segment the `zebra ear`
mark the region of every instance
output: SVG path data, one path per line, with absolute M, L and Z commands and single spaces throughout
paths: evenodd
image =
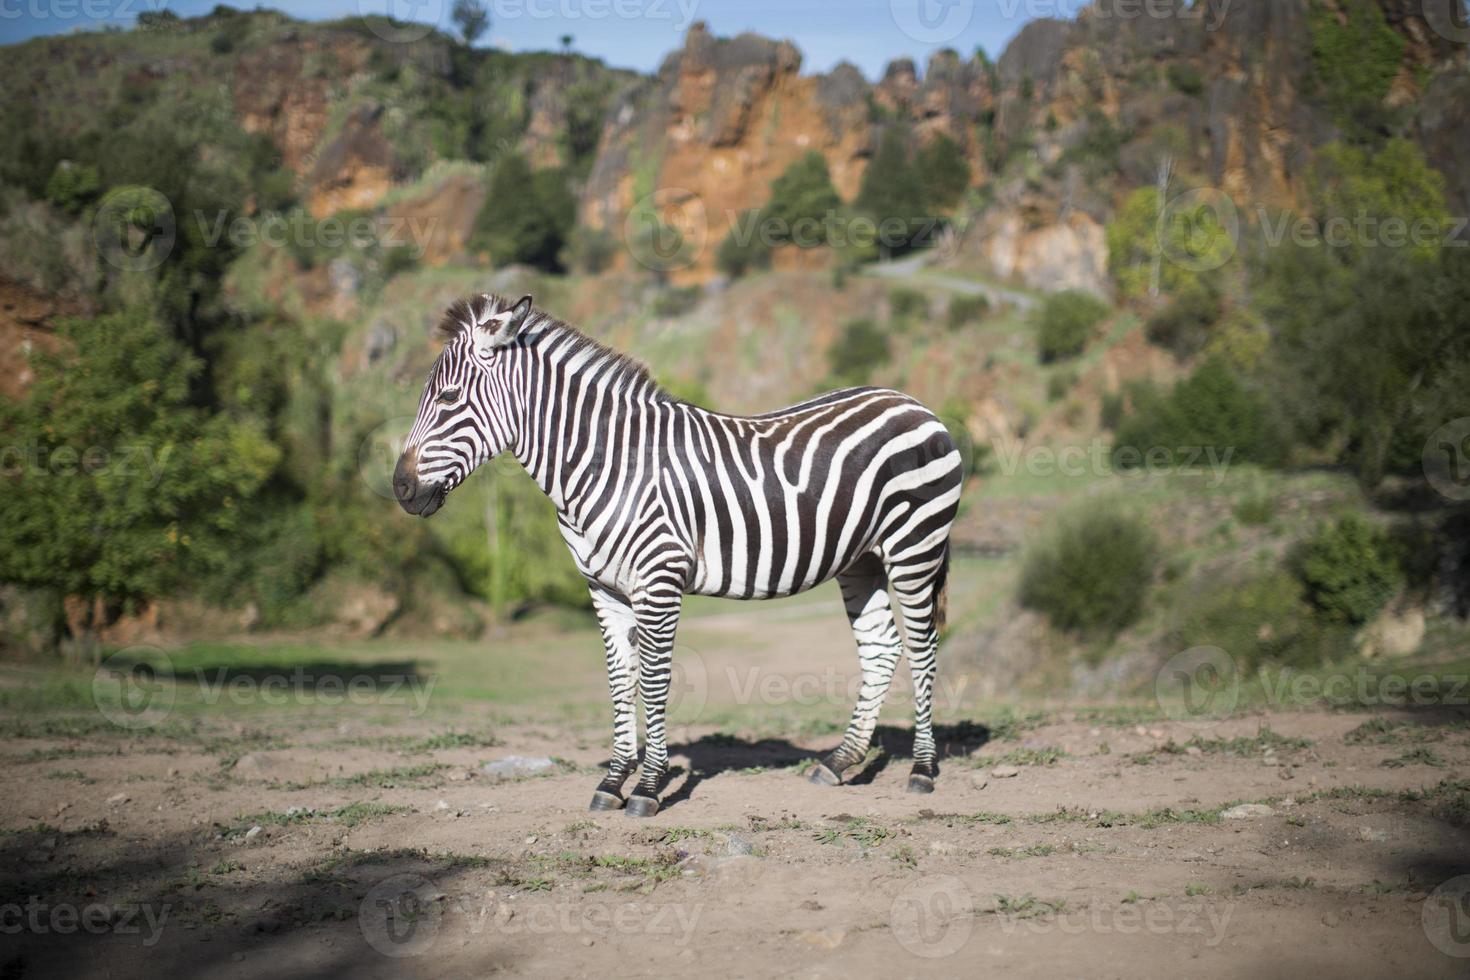
M 472 332 L 473 345 L 477 355 L 488 358 L 496 349 L 510 344 L 515 338 L 528 317 L 531 310 L 533 301 L 531 295 L 525 295 L 511 308 L 483 318 L 477 317 L 477 322 Z

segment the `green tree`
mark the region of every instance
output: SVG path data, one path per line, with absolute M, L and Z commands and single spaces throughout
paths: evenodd
M 271 474 L 281 456 L 256 427 L 196 408 L 190 396 L 202 365 L 141 309 L 97 318 L 67 321 L 60 330 L 68 346 L 56 356 L 37 356 L 35 383 L 19 403 L 0 403 L 0 433 L 12 453 L 0 475 L 0 580 L 54 589 L 67 594 L 123 601 L 158 596 L 188 584 L 228 559 L 245 504 Z
M 1108 306 L 1092 294 L 1076 290 L 1068 290 L 1048 295 L 1032 316 L 1041 360 L 1045 363 L 1074 357 L 1081 354 L 1092 337 L 1094 329 L 1109 314 Z
M 1404 38 L 1388 24 L 1380 5 L 1372 0 L 1343 0 L 1331 7 L 1322 0 L 1312 0 L 1309 13 L 1312 40 L 1313 78 L 1320 96 L 1343 128 L 1362 134 L 1370 133 L 1386 122 L 1384 101 L 1400 68 L 1406 43 Z
M 884 256 L 910 248 L 914 238 L 924 227 L 924 218 L 929 212 L 925 191 L 911 156 L 909 135 L 906 127 L 891 125 L 885 129 L 877 150 L 864 174 L 855 204 L 856 208 L 878 224 L 879 253 Z
M 832 183 L 827 163 L 821 153 L 812 150 L 790 165 L 772 182 L 770 199 L 759 217 L 783 231 L 790 241 L 803 247 L 812 247 L 826 243 L 820 232 L 829 215 L 838 211 L 842 203 Z
M 459 30 L 466 46 L 472 46 L 490 27 L 490 15 L 484 3 L 479 0 L 455 0 L 451 13 L 451 19 Z
M 957 206 L 970 186 L 971 169 L 959 144 L 945 134 L 939 133 L 918 151 L 916 162 L 916 167 L 921 184 L 926 189 L 929 200 L 935 210 L 948 211 Z
M 1293 570 L 1305 588 L 1307 598 L 1326 621 L 1356 626 L 1367 622 L 1383 608 L 1404 582 L 1404 574 L 1387 533 L 1356 514 L 1348 513 L 1333 523 L 1319 525 L 1312 536 L 1303 541 L 1292 557 Z
M 1177 450 L 1214 449 L 1220 459 L 1229 451 L 1228 463 L 1253 462 L 1269 465 L 1279 464 L 1283 458 L 1283 442 L 1266 398 L 1243 381 L 1221 358 L 1211 358 L 1165 394 L 1145 385 L 1132 392 L 1133 410 L 1117 427 L 1114 454 L 1122 463 L 1142 463 L 1150 452 L 1164 452 L 1172 459 Z M 1131 450 L 1131 460 L 1118 451 Z
M 470 242 L 472 248 L 486 250 L 497 264 L 525 263 L 552 271 L 561 270 L 561 253 L 576 220 L 576 203 L 563 172 L 555 169 L 532 171 L 521 154 L 511 153 L 502 158 L 495 168 L 485 200 L 477 216 Z
M 46 184 L 45 195 L 48 201 L 65 211 L 75 214 L 96 197 L 100 189 L 99 175 L 95 167 L 63 160 L 59 163 Z

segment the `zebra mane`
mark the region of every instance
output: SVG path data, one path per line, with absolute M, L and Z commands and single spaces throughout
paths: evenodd
M 651 388 L 656 397 L 673 399 L 652 376 L 646 364 L 591 337 L 574 327 L 534 306 L 520 332 L 520 342 L 526 346 L 535 346 L 554 340 L 562 340 L 557 351 L 560 356 L 569 357 L 584 351 L 592 355 L 589 364 L 611 366 L 610 376 L 617 386 L 644 384 Z M 516 301 L 496 294 L 484 293 L 457 300 L 447 309 L 434 333 L 445 343 L 451 343 L 475 327 L 485 323 L 498 314 L 511 308 Z

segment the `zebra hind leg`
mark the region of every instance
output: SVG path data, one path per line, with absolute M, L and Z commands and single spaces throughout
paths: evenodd
M 904 565 L 891 569 L 890 574 L 896 598 L 903 617 L 914 692 L 915 718 L 913 764 L 907 788 L 912 793 L 932 793 L 938 775 L 937 754 L 932 721 L 933 691 L 935 683 L 939 634 L 944 624 L 945 589 L 948 566 L 948 543 L 941 543 L 938 549 L 918 559 L 910 558 Z
M 839 786 L 843 771 L 863 760 L 867 753 L 883 701 L 889 688 L 902 647 L 887 591 L 887 575 L 876 556 L 868 555 L 837 577 L 856 642 L 862 682 L 849 726 L 840 745 L 811 770 L 809 777 L 813 783 Z

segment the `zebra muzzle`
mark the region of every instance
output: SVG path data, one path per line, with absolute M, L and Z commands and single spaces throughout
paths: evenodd
M 395 467 L 392 485 L 395 496 L 402 508 L 408 513 L 427 518 L 436 512 L 443 505 L 448 489 L 445 483 L 421 483 L 416 474 L 417 453 L 411 450 L 403 453 Z

